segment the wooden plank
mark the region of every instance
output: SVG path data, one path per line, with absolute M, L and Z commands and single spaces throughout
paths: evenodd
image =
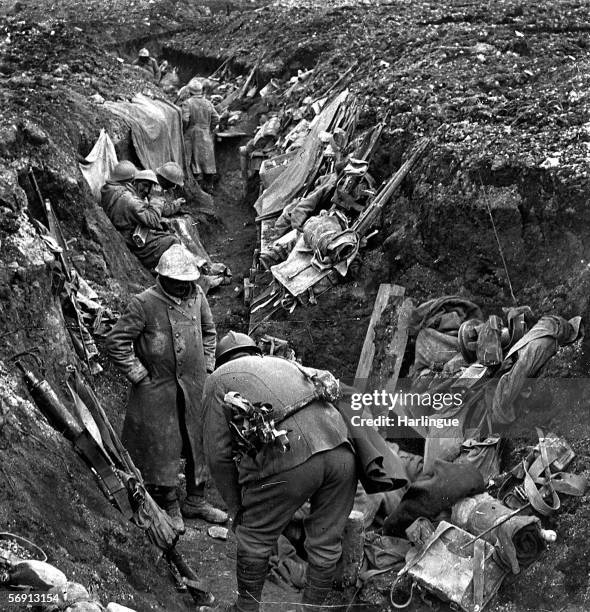
M 376 382 L 391 392 L 395 392 L 408 340 L 410 318 L 413 310 L 413 303 L 411 299 L 407 298 L 402 301 L 401 307 L 398 310 L 397 320 L 391 340 L 386 348 L 383 361 L 382 372 Z
M 355 381 L 354 385 L 359 391 L 363 392 L 366 390 L 369 377 L 371 372 L 376 349 L 374 341 L 375 339 L 375 327 L 380 320 L 391 296 L 394 295 L 394 288 L 399 293 L 400 289 L 405 294 L 405 289 L 401 287 L 388 284 L 381 284 L 376 297 L 372 314 L 369 323 L 355 375 Z
M 485 573 L 486 567 L 485 563 L 486 559 L 485 555 L 486 547 L 486 543 L 482 540 L 477 540 L 474 545 L 473 566 L 473 594 L 474 610 L 480 610 L 483 608 L 485 591 Z

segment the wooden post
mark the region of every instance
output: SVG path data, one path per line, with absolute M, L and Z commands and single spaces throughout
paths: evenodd
M 411 299 L 405 298 L 398 309 L 397 317 L 397 321 L 393 321 L 386 327 L 386 334 L 392 338 L 385 349 L 383 358 L 375 377 L 375 383 L 393 392 L 396 388 L 403 359 L 408 339 L 410 317 L 413 309 L 413 303 Z
M 381 284 L 378 291 L 374 306 L 373 312 L 370 319 L 368 328 L 355 375 L 354 385 L 359 391 L 364 392 L 367 388 L 369 376 L 371 372 L 376 349 L 374 341 L 375 339 L 375 327 L 380 320 L 392 294 L 393 285 L 387 284 Z M 402 289 L 402 296 L 405 291 L 402 287 L 396 286 L 398 291 Z
M 363 561 L 364 553 L 364 545 L 365 533 L 363 519 L 363 513 L 355 510 L 352 510 L 349 516 L 343 533 L 342 542 L 342 555 L 338 565 L 335 581 L 340 587 L 355 586 L 357 581 L 359 571 Z

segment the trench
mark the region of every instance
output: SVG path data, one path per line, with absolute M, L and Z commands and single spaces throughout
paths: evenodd
M 439 158 L 436 167 L 423 169 L 422 174 L 431 175 L 432 181 L 407 180 L 400 194 L 396 218 L 385 219 L 383 235 L 364 253 L 361 263 L 345 281 L 320 298 L 316 306 L 297 309 L 292 317 L 282 313 L 256 330 L 288 340 L 304 363 L 335 372 L 342 378 L 352 380 L 380 282 L 404 283 L 417 301 L 464 289 L 488 312 L 495 312 L 507 302 L 506 283 L 484 210 L 465 223 L 466 211 L 471 213 L 464 190 L 452 177 L 455 170 L 450 160 Z M 509 254 L 518 296 L 542 306 L 545 299 L 568 315 L 588 307 L 582 298 L 588 287 L 586 278 L 576 287 L 567 271 L 575 259 L 588 253 L 588 244 L 567 247 L 567 240 L 551 230 L 554 217 L 543 219 L 538 200 L 550 201 L 560 189 L 538 174 L 527 174 L 517 169 L 493 172 L 488 166 L 473 170 L 472 184 L 482 180 L 485 186 L 512 199 L 499 212 L 499 224 L 517 247 Z M 215 192 L 215 216 L 196 217 L 201 238 L 211 258 L 229 265 L 233 273 L 233 285 L 218 288 L 209 298 L 220 337 L 230 329 L 248 332 L 249 314 L 241 295 L 242 280 L 249 275 L 257 233 L 251 201 L 244 198 L 237 148 L 247 140 L 218 143 L 216 153 L 220 181 Z M 227 544 L 208 541 L 206 531 L 199 525 L 181 542 L 182 550 L 209 581 L 212 592 L 227 593 L 232 582 L 233 560 Z M 194 75 L 207 76 L 221 64 L 221 58 L 180 53 L 168 48 L 165 39 L 144 38 L 124 43 L 119 52 L 129 57 L 146 44 L 178 68 L 180 80 L 185 82 Z M 519 267 L 514 261 L 537 233 L 550 238 L 549 244 L 539 251 L 539 259 L 561 248 L 558 264 L 547 266 L 542 283 L 536 282 L 535 267 L 525 262 Z M 137 590 L 149 590 L 151 574 L 137 572 L 139 565 L 111 544 L 110 532 L 103 532 L 104 556 L 111 559 Z M 41 173 L 36 176 L 43 195 L 63 194 L 57 202 L 58 212 L 70 237 L 85 223 L 63 197 L 64 190 L 52 175 Z M 117 415 L 124 400 L 124 383 L 104 359 L 105 379 L 100 388 L 112 413 Z M 376 156 L 375 176 L 386 177 L 407 150 L 405 143 L 386 142 Z M 42 210 L 28 178 L 22 173 L 19 181 L 27 196 L 32 217 L 42 220 Z M 590 351 L 587 339 L 575 366 L 582 375 L 590 369 Z M 182 609 L 175 594 L 169 590 L 159 596 L 167 610 Z M 408 230 L 402 237 L 412 248 L 399 251 L 399 241 L 387 242 L 400 226 Z M 234 62 L 229 66 L 233 74 L 245 74 L 251 67 Z M 312 67 L 316 57 L 301 57 L 292 66 Z M 479 242 L 479 262 L 469 261 L 468 252 Z M 566 276 L 570 279 L 557 294 L 548 289 Z M 78 248 L 90 247 L 94 237 L 82 234 Z M 560 233 L 572 232 L 572 220 L 564 219 Z M 86 485 L 83 496 L 102 504 Z M 81 140 L 79 153 L 86 154 L 90 142 Z M 362 605 L 357 610 L 375 612 L 383 608 Z M 272 593 L 279 597 L 286 596 L 280 587 L 272 585 Z M 420 193 L 424 185 L 436 185 L 431 194 Z M 49 292 L 46 278 L 41 278 L 40 292 Z M 257 122 L 254 110 L 248 120 L 252 128 Z M 416 223 L 416 207 L 423 218 Z M 453 200 L 455 207 L 443 206 Z M 261 74 L 262 79 L 277 75 Z M 117 538 L 126 538 L 115 530 Z

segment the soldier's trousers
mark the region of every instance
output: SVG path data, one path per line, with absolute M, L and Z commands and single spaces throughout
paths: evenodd
M 319 567 L 331 567 L 340 559 L 342 534 L 354 502 L 357 480 L 354 452 L 347 443 L 333 449 L 316 454 L 295 468 L 247 485 L 242 488 L 242 509 L 237 518 L 236 532 L 239 552 L 261 558 L 270 556 L 273 546 L 297 510 L 309 499 L 311 508 L 309 517 L 305 519 L 304 526 L 306 535 L 305 546 L 309 563 Z

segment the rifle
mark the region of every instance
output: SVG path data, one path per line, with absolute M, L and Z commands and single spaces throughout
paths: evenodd
M 76 451 L 94 474 L 103 493 L 125 518 L 145 531 L 150 541 L 161 550 L 174 576 L 178 573 L 182 577 L 183 587 L 187 589 L 197 605 L 212 605 L 215 600 L 175 547 L 178 540 L 178 534 L 174 529 L 167 514 L 158 506 L 146 489 L 140 472 L 134 464 L 111 424 L 92 389 L 86 385 L 75 367 L 69 370 L 74 373 L 73 380 L 67 382 L 75 404 L 86 425 L 81 425 L 65 407 L 48 382 L 39 378 L 17 360 L 16 365 L 22 371 L 29 391 L 36 405 L 52 427 L 72 443 Z
M 378 215 L 398 188 L 413 166 L 423 154 L 432 141 L 428 138 L 422 138 L 414 148 L 409 158 L 389 180 L 386 184 L 380 191 L 372 202 L 368 205 L 355 222 L 352 227 L 361 237 L 365 235 Z
M 35 191 L 41 205 L 45 211 L 50 235 L 60 247 L 62 251 L 56 254 L 57 259 L 62 269 L 66 281 L 70 286 L 64 287 L 67 296 L 70 301 L 75 314 L 76 323 L 80 334 L 80 345 L 89 374 L 93 375 L 93 370 L 91 362 L 91 356 L 86 345 L 84 338 L 84 331 L 88 333 L 80 313 L 80 308 L 75 293 L 71 288 L 74 280 L 71 269 L 71 262 L 66 259 L 68 250 L 68 246 L 50 201 L 47 197 L 44 199 L 39 188 L 35 175 L 32 168 L 29 168 L 29 175 Z M 72 341 L 76 344 L 72 333 Z

